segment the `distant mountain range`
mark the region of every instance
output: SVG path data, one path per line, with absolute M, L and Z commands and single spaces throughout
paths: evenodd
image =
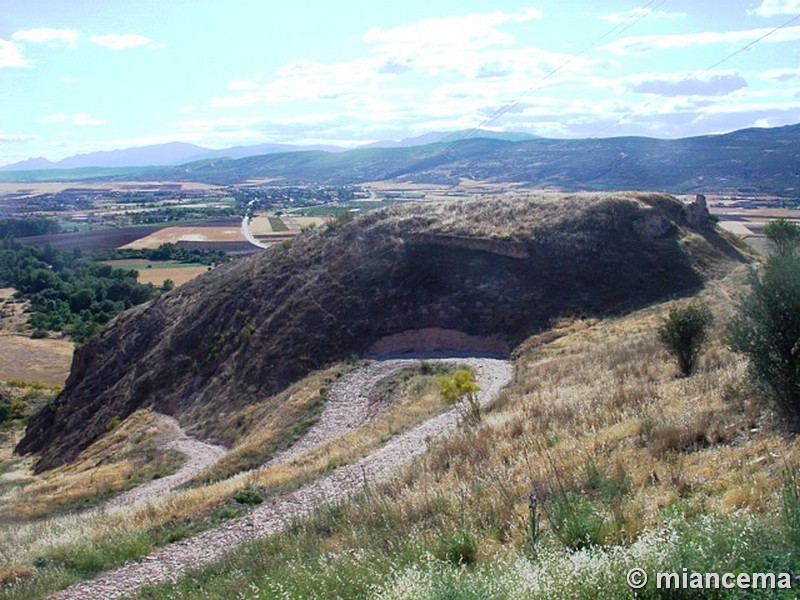
M 33 158 L 0 167 L 0 171 L 13 171 L 87 168 L 92 167 L 109 168 L 177 165 L 195 161 L 225 158 L 234 159 L 267 154 L 310 151 L 343 152 L 346 148 L 330 145 L 263 144 L 231 147 L 217 150 L 182 142 L 167 143 L 107 151 L 101 151 L 76 155 L 54 162 L 42 157 Z M 419 136 L 397 141 L 389 140 L 372 143 L 362 147 L 369 148 L 402 148 L 440 142 L 450 142 L 471 137 L 476 137 L 514 141 L 537 139 L 533 135 L 522 133 L 509 133 L 480 130 L 465 130 L 454 132 L 432 132 Z
M 219 158 L 239 158 L 256 155 L 285 152 L 316 150 L 331 151 L 342 151 L 342 148 L 331 146 L 297 146 L 278 144 L 263 144 L 251 146 L 239 146 L 218 150 L 214 150 L 193 144 L 178 142 L 107 151 L 101 151 L 76 155 L 54 162 L 42 157 L 34 158 L 0 167 L 0 171 L 11 171 L 57 169 L 71 169 L 92 167 L 109 168 L 175 165 L 200 160 Z
M 291 184 L 323 184 L 340 185 L 379 181 L 457 184 L 463 179 L 500 183 L 512 182 L 534 187 L 564 190 L 656 190 L 674 193 L 755 193 L 800 197 L 800 124 L 775 128 L 753 128 L 722 134 L 671 140 L 637 137 L 574 139 L 549 139 L 520 134 L 499 134 L 487 132 L 436 133 L 397 142 L 386 142 L 352 150 L 284 149 L 259 154 L 234 158 L 235 152 L 250 152 L 254 147 L 216 151 L 219 155 L 177 164 L 159 166 L 69 170 L 34 170 L 0 173 L 1 181 L 26 181 L 112 179 L 195 181 L 216 184 L 237 184 L 251 179 L 268 178 Z M 164 145 L 161 156 L 180 162 L 176 148 L 186 151 L 185 145 Z

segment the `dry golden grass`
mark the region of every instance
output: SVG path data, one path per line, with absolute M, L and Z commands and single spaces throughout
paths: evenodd
M 348 371 L 351 367 L 341 364 L 324 370 L 315 372 L 291 386 L 279 394 L 260 403 L 252 404 L 234 413 L 218 415 L 218 435 L 237 441 L 220 461 L 195 477 L 195 481 L 212 481 L 226 478 L 239 472 L 262 465 L 278 451 L 288 446 L 314 422 L 323 408 L 326 390 L 334 380 Z
M 162 432 L 154 415 L 148 411 L 137 411 L 111 432 L 87 448 L 76 461 L 38 475 L 32 475 L 30 461 L 26 461 L 24 472 L 19 473 L 17 482 L 21 484 L 0 497 L 0 519 L 19 522 L 47 516 L 54 513 L 87 506 L 135 485 L 174 471 L 183 460 L 183 456 L 175 452 L 165 452 L 162 447 Z
M 655 330 L 674 303 L 654 306 L 617 319 L 602 321 L 561 321 L 550 331 L 530 339 L 518 352 L 516 377 L 477 429 L 464 429 L 437 445 L 395 481 L 379 487 L 376 493 L 387 511 L 402 515 L 400 519 L 411 531 L 465 521 L 499 540 L 521 545 L 527 528 L 529 494 L 536 493 L 546 514 L 551 495 L 570 490 L 605 503 L 608 518 L 616 524 L 607 542 L 626 542 L 657 522 L 671 506 L 680 510 L 724 514 L 743 509 L 755 512 L 772 511 L 778 506 L 782 467 L 800 459 L 800 442 L 783 432 L 764 400 L 741 385 L 746 373 L 743 360 L 726 349 L 720 340 L 725 318 L 731 311 L 731 297 L 743 275 L 743 269 L 724 280 L 712 282 L 701 296 L 721 316 L 715 327 L 714 340 L 695 375 L 679 379 L 677 367 L 657 341 Z M 367 504 L 350 519 L 371 519 Z
M 391 405 L 376 418 L 369 420 L 361 426 L 284 464 L 259 472 L 254 480 L 254 484 L 280 490 L 314 478 L 331 469 L 355 462 L 379 447 L 393 436 L 414 426 L 445 409 L 445 405 L 439 394 L 439 386 L 436 376 L 418 374 L 415 369 L 413 376 L 408 373 L 391 376 L 401 378 L 402 382 L 393 398 Z
M 11 380 L 38 381 L 51 385 L 62 385 L 67 378 L 75 344 L 65 339 L 30 339 L 32 329 L 27 324 L 28 314 L 24 312 L 29 303 L 16 301 L 13 297 L 15 290 L 11 288 L 0 288 L 0 345 L 3 349 L 0 353 L 0 381 Z
M 230 500 L 237 491 L 254 485 L 263 486 L 265 493 L 279 493 L 323 474 L 331 467 L 357 460 L 393 435 L 443 409 L 435 376 L 415 376 L 405 379 L 398 388 L 393 405 L 381 416 L 347 435 L 286 464 L 274 467 L 257 474 L 239 474 L 220 481 L 176 492 L 146 505 L 83 518 L 71 517 L 49 521 L 31 521 L 0 537 L 0 557 L 15 567 L 28 565 L 38 556 L 52 548 L 129 533 L 158 530 L 179 523 L 199 522 Z M 125 483 L 132 469 L 141 468 L 127 452 L 138 437 L 154 441 L 158 433 L 147 428 L 153 423 L 152 413 L 141 411 L 131 416 L 116 429 L 85 451 L 77 462 L 42 475 L 15 495 L 11 503 L 8 498 L 2 515 L 17 522 L 41 515 L 76 499 L 74 495 L 83 489 L 86 494 L 96 494 Z M 272 444 L 275 440 L 271 432 L 280 432 L 281 419 L 304 414 L 323 388 L 347 368 L 341 366 L 315 373 L 291 388 L 280 398 L 287 403 L 278 410 L 254 406 L 239 415 L 228 415 L 221 426 L 230 427 L 240 420 L 247 423 L 246 432 L 230 455 L 233 462 L 212 470 L 196 479 L 210 479 L 229 470 L 249 452 L 257 452 L 259 443 Z M 104 458 L 110 461 L 112 456 L 114 463 L 105 465 Z
M 768 512 L 777 508 L 782 468 L 800 459 L 800 444 L 781 430 L 769 406 L 743 384 L 745 362 L 726 348 L 720 338 L 745 274 L 743 267 L 726 278 L 710 281 L 701 296 L 718 315 L 711 344 L 694 376 L 679 379 L 677 367 L 656 339 L 656 327 L 678 301 L 656 305 L 612 320 L 561 320 L 550 330 L 527 340 L 516 352 L 516 377 L 476 428 L 464 428 L 436 444 L 395 480 L 372 488 L 369 500 L 351 505 L 347 518 L 368 525 L 391 516 L 392 522 L 414 534 L 433 535 L 454 524 L 467 523 L 483 536 L 480 553 L 496 555 L 521 545 L 528 529 L 528 495 L 535 491 L 545 514 L 553 495 L 567 489 L 602 502 L 614 527 L 606 541 L 624 543 L 658 522 L 667 511 L 725 514 L 741 510 Z M 18 550 L 9 554 L 19 566 L 52 544 L 131 531 L 152 530 L 176 521 L 199 519 L 245 486 L 258 485 L 276 493 L 304 482 L 335 466 L 359 459 L 391 436 L 442 409 L 436 389 L 418 379 L 401 389 L 389 410 L 364 426 L 295 460 L 252 476 L 241 475 L 171 495 L 156 504 L 97 518 L 64 531 L 13 539 Z M 274 443 L 282 429 L 274 410 L 265 405 L 222 417 L 221 425 L 239 440 L 226 470 L 234 472 L 238 460 Z M 313 373 L 280 398 L 287 415 L 305 415 L 335 371 Z M 353 542 L 342 532 L 324 541 L 326 549 L 337 550 Z

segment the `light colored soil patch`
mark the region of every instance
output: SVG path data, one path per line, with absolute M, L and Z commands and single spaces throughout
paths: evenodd
M 283 215 L 282 219 L 287 226 L 292 230 L 302 230 L 302 229 L 314 226 L 315 227 L 320 226 L 327 222 L 328 219 L 321 217 L 306 217 Z
M 154 285 L 159 286 L 163 284 L 164 280 L 171 279 L 176 286 L 180 286 L 189 281 L 208 271 L 209 267 L 205 265 L 194 265 L 182 267 L 139 269 L 138 281 L 144 284 L 151 283 Z
M 104 261 L 104 263 L 117 268 L 135 269 L 138 273 L 138 282 L 145 284 L 150 283 L 160 287 L 166 279 L 171 279 L 175 285 L 179 286 L 193 279 L 209 270 L 210 266 L 188 263 L 183 263 L 172 261 L 152 261 L 144 259 L 123 259 L 119 260 Z
M 720 221 L 719 226 L 723 229 L 737 235 L 742 236 L 748 236 L 753 235 L 753 231 L 749 230 L 745 223 L 734 221 Z
M 0 353 L 0 380 L 13 380 L 35 381 L 53 385 L 63 385 L 69 373 L 74 347 L 73 343 L 65 340 L 57 339 L 41 339 L 35 340 L 25 336 L 5 333 L 0 333 L 0 345 L 3 349 Z
M 257 216 L 250 220 L 250 228 L 253 235 L 262 235 L 272 233 L 273 229 L 271 225 L 267 216 Z
M 164 229 L 120 247 L 126 249 L 155 249 L 165 243 L 192 242 L 247 242 L 246 238 L 242 234 L 239 228 L 227 226 L 229 227 L 173 227 Z
M 15 292 L 14 288 L 0 288 L 0 380 L 11 380 L 34 381 L 54 385 L 63 385 L 69 373 L 74 347 L 72 342 L 62 339 L 33 339 L 29 337 L 31 329 L 27 324 L 27 314 L 23 312 L 28 303 L 12 302 L 12 297 Z

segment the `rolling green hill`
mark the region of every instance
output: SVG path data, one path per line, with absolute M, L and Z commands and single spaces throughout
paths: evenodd
M 375 181 L 405 181 L 425 183 L 456 184 L 463 178 L 493 182 L 520 182 L 531 186 L 569 191 L 581 190 L 650 189 L 674 193 L 715 192 L 759 193 L 794 196 L 800 188 L 800 125 L 766 129 L 748 129 L 726 134 L 671 140 L 632 137 L 593 139 L 529 139 L 520 141 L 484 138 L 468 138 L 420 146 L 392 148 L 365 148 L 336 153 L 317 151 L 268 154 L 238 159 L 211 159 L 170 167 L 81 171 L 41 171 L 0 174 L 0 181 L 24 181 L 86 177 L 106 179 L 142 179 L 181 180 L 223 184 L 233 184 L 256 178 L 274 178 L 295 184 L 314 183 L 342 184 Z

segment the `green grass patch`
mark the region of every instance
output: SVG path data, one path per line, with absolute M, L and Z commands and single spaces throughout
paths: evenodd
M 280 217 L 274 216 L 269 216 L 268 220 L 273 232 L 289 231 L 289 228 Z

